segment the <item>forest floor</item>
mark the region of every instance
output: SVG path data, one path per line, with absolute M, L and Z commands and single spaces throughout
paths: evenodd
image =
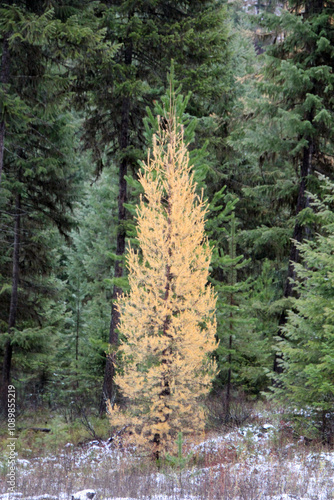
M 88 489 L 96 491 L 94 500 L 114 499 L 143 499 L 166 500 L 182 499 L 257 500 L 261 499 L 290 500 L 325 500 L 334 498 L 334 450 L 325 447 L 315 440 L 311 440 L 296 432 L 284 413 L 276 409 L 269 411 L 263 408 L 245 412 L 238 425 L 212 427 L 198 444 L 185 441 L 183 451 L 184 466 L 164 466 L 159 469 L 147 459 L 134 450 L 122 449 L 103 439 L 96 439 L 75 445 L 69 442 L 53 452 L 42 444 L 50 441 L 52 432 L 48 437 L 32 431 L 39 443 L 39 453 L 27 448 L 19 450 L 16 457 L 16 482 L 15 493 L 8 495 L 6 457 L 6 451 L 0 459 L 0 500 L 16 499 L 21 500 L 67 500 L 80 490 Z

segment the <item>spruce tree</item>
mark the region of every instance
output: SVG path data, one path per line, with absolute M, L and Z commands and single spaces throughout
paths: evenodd
M 265 113 L 271 118 L 272 130 L 277 130 L 277 137 L 274 142 L 270 136 L 267 144 L 272 143 L 271 152 L 279 155 L 274 161 L 283 163 L 285 170 L 290 169 L 285 175 L 284 182 L 288 184 L 286 193 L 291 193 L 292 207 L 292 218 L 286 223 L 292 226 L 291 234 L 292 238 L 287 276 L 284 289 L 284 298 L 290 298 L 294 293 L 295 263 L 299 262 L 299 248 L 297 244 L 312 236 L 312 227 L 302 220 L 302 211 L 310 205 L 307 191 L 316 189 L 317 181 L 314 172 L 331 175 L 333 171 L 331 157 L 333 153 L 334 125 L 333 103 L 330 90 L 333 86 L 334 53 L 332 48 L 334 40 L 334 30 L 332 22 L 334 11 L 334 3 L 315 0 L 298 1 L 290 0 L 287 10 L 283 10 L 280 16 L 266 16 L 263 24 L 269 30 L 277 35 L 276 43 L 267 49 L 267 59 L 265 71 L 266 78 L 262 84 L 263 89 L 272 101 L 265 106 Z M 285 324 L 286 316 L 284 308 L 279 319 L 280 326 Z M 276 358 L 274 369 L 280 371 L 279 358 Z M 266 147 L 263 155 L 270 153 Z
M 293 284 L 298 294 L 298 298 L 293 298 L 292 307 L 287 316 L 287 322 L 283 329 L 285 338 L 280 341 L 279 348 L 282 353 L 284 370 L 282 374 L 276 377 L 277 383 L 274 389 L 275 396 L 299 410 L 303 410 L 309 414 L 314 426 L 320 431 L 324 442 L 332 442 L 333 438 L 334 367 L 333 360 L 334 330 L 333 302 L 334 298 L 333 274 L 334 256 L 334 215 L 333 210 L 334 194 L 334 185 L 327 180 L 324 201 L 315 200 L 311 204 L 316 211 L 313 220 L 318 230 L 314 240 L 295 244 L 301 256 L 301 263 L 294 263 L 295 279 Z
M 197 117 L 209 117 L 210 113 L 217 112 L 223 94 L 227 96 L 231 85 L 231 77 L 229 70 L 228 30 L 225 11 L 220 2 L 210 1 L 204 3 L 200 1 L 170 2 L 165 0 L 141 2 L 125 2 L 117 0 L 108 0 L 99 11 L 100 27 L 106 27 L 106 38 L 112 43 L 120 44 L 113 65 L 95 58 L 95 65 L 88 74 L 77 71 L 77 104 L 90 110 L 86 115 L 84 140 L 87 147 L 92 150 L 98 173 L 108 163 L 115 163 L 118 168 L 118 226 L 115 257 L 113 298 L 109 339 L 114 353 L 118 343 L 118 313 L 115 307 L 115 300 L 122 291 L 121 283 L 124 272 L 124 255 L 129 216 L 125 208 L 129 200 L 128 177 L 138 171 L 138 159 L 144 158 L 145 142 L 143 121 L 147 105 L 152 109 L 155 101 L 165 92 L 167 75 L 172 58 L 175 62 L 175 76 L 183 86 L 183 92 L 193 91 L 188 107 L 188 112 Z M 107 358 L 103 390 L 103 399 L 114 397 L 112 381 L 114 373 L 112 356 Z M 203 125 L 203 134 L 209 135 L 212 130 Z M 100 412 L 105 410 L 104 400 Z
M 31 334 L 37 323 L 42 331 L 45 325 L 41 318 L 45 316 L 42 298 L 53 294 L 52 286 L 55 282 L 46 278 L 52 273 L 52 239 L 50 229 L 53 225 L 65 236 L 74 225 L 70 212 L 76 197 L 76 161 L 72 155 L 75 144 L 72 131 L 77 127 L 68 113 L 69 100 L 66 95 L 71 82 L 68 72 L 68 64 L 70 60 L 80 59 L 80 47 L 103 51 L 101 44 L 105 33 L 87 26 L 84 30 L 76 18 L 61 20 L 56 18 L 54 10 L 46 7 L 42 1 L 2 5 L 0 11 L 0 30 L 2 57 L 2 86 L 0 92 L 1 105 L 0 142 L 0 155 L 2 171 L 1 188 L 1 209 L 0 222 L 3 234 L 1 243 L 4 257 L 2 261 L 2 305 L 0 313 L 3 330 L 2 341 L 3 364 L 1 388 L 2 396 L 6 398 L 6 388 L 10 380 L 13 349 L 14 345 L 23 346 L 24 342 L 17 339 L 17 329 L 24 336 L 27 328 Z M 34 331 L 38 337 L 38 327 Z
M 58 379 L 64 382 L 58 387 L 57 396 L 65 405 L 69 395 L 75 403 L 77 410 L 99 405 L 105 365 L 105 353 L 108 348 L 108 340 L 110 305 L 110 299 L 114 282 L 110 277 L 113 268 L 115 245 L 117 214 L 117 185 L 114 181 L 115 171 L 105 170 L 95 182 L 91 164 L 89 163 L 88 174 L 80 199 L 76 204 L 74 215 L 78 225 L 70 234 L 70 244 L 61 245 L 63 266 L 62 279 L 66 280 L 66 290 L 65 297 L 68 316 L 64 328 L 60 333 L 59 346 L 54 356 L 57 366 L 55 372 Z M 89 156 L 81 160 L 88 163 L 90 160 Z

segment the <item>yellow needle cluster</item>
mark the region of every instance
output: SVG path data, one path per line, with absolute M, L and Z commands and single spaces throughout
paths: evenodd
M 137 209 L 137 232 L 139 243 L 138 253 L 129 247 L 127 260 L 129 272 L 130 293 L 119 298 L 120 321 L 119 330 L 126 339 L 120 347 L 123 361 L 122 367 L 115 380 L 121 392 L 129 400 L 124 412 L 117 407 L 109 408 L 112 425 L 126 423 L 132 425 L 132 435 L 136 441 L 154 448 L 156 457 L 166 450 L 179 431 L 186 433 L 201 431 L 204 425 L 203 411 L 198 400 L 208 391 L 217 367 L 208 355 L 216 348 L 215 294 L 207 281 L 211 252 L 204 230 L 206 207 L 202 198 L 197 195 L 182 129 L 171 114 L 154 138 L 153 148 L 139 178 L 145 193 Z

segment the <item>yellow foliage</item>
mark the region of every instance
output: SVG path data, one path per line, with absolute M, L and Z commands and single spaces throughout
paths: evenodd
M 137 208 L 137 233 L 140 251 L 136 252 L 129 246 L 127 260 L 129 273 L 130 293 L 119 298 L 117 305 L 120 312 L 119 330 L 126 339 L 121 346 L 123 365 L 115 380 L 122 394 L 129 400 L 125 413 L 109 405 L 110 419 L 113 426 L 127 424 L 132 426 L 132 435 L 138 444 L 142 443 L 154 448 L 156 456 L 166 451 L 179 432 L 187 433 L 202 431 L 204 424 L 204 412 L 198 401 L 209 390 L 212 379 L 216 372 L 216 365 L 208 356 L 216 347 L 215 295 L 207 281 L 211 252 L 204 230 L 206 207 L 202 197 L 197 196 L 182 127 L 176 124 L 173 116 L 169 116 L 165 127 L 154 138 L 153 148 L 139 178 L 145 194 Z

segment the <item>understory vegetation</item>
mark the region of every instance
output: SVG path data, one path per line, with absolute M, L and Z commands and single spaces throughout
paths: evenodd
M 224 423 L 224 407 L 220 398 L 211 396 L 208 402 L 209 411 L 206 434 L 189 436 L 186 440 L 181 436 L 181 454 L 175 449 L 173 456 L 168 456 L 157 466 L 148 453 L 141 453 L 133 447 L 125 448 L 123 441 L 125 435 L 117 435 L 111 441 L 108 421 L 85 415 L 67 422 L 68 416 L 36 413 L 25 416 L 26 429 L 20 429 L 17 468 L 17 498 L 67 498 L 77 491 L 89 488 L 96 491 L 96 498 L 171 499 L 234 499 L 255 500 L 260 498 L 271 499 L 315 498 L 323 500 L 332 498 L 334 453 L 317 439 L 310 414 L 307 425 L 298 412 L 272 406 L 267 403 L 251 403 L 242 396 L 231 401 L 230 409 L 234 416 L 228 425 Z M 1 461 L 1 480 L 6 477 L 5 461 Z M 51 433 L 33 430 L 47 424 Z M 5 447 L 5 440 L 1 437 L 1 449 Z M 6 493 L 5 487 L 1 485 L 0 494 Z

